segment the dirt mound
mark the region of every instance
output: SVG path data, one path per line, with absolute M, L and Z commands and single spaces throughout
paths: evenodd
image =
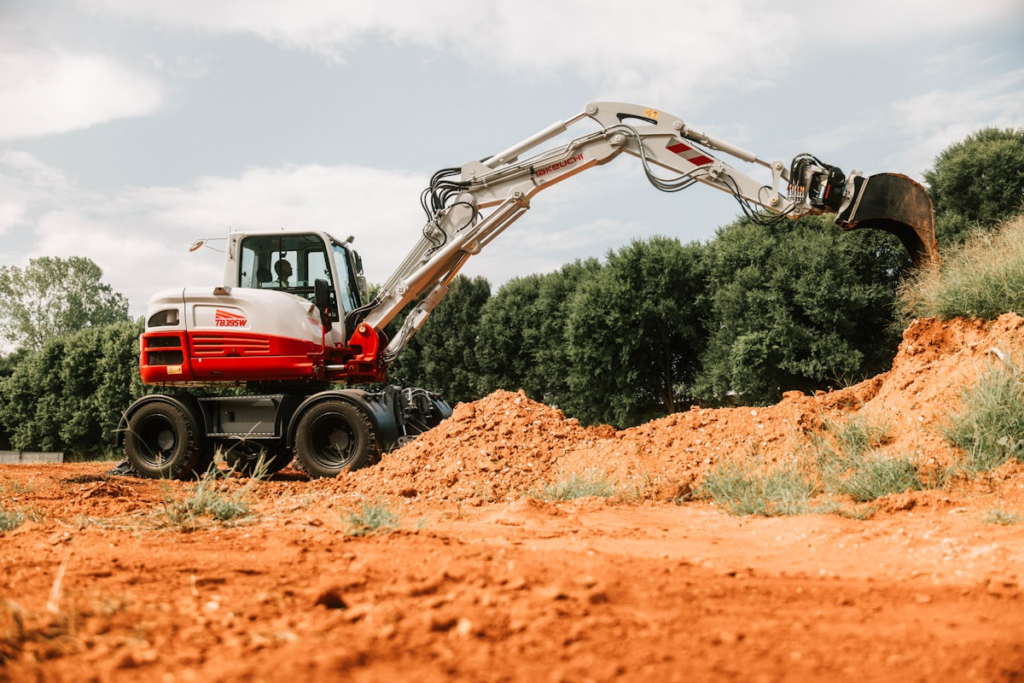
M 616 431 L 610 427 L 586 428 L 560 411 L 531 400 L 522 393 L 497 391 L 478 401 L 457 406 L 451 418 L 407 446 L 385 455 L 379 466 L 351 474 L 349 478 L 360 490 L 407 497 L 423 496 L 440 500 L 457 499 L 475 499 L 487 501 L 530 490 L 551 477 L 559 462 L 570 451 L 592 445 Z
M 297 472 L 283 472 L 251 489 L 249 514 L 222 524 L 206 514 L 186 524 L 171 521 L 164 502 L 195 496 L 196 483 L 104 477 L 110 463 L 0 465 L 1 507 L 26 519 L 0 537 L 0 681 L 250 680 L 271 677 L 284 680 L 391 680 L 416 670 L 418 680 L 750 680 L 899 680 L 1009 680 L 1023 673 L 1024 542 L 1019 519 L 1024 510 L 1024 463 L 1011 461 L 980 478 L 941 489 L 892 493 L 877 500 L 871 523 L 836 515 L 732 516 L 708 501 L 629 503 L 594 498 L 552 502 L 519 494 L 540 490 L 569 476 L 597 473 L 614 482 L 620 497 L 675 499 L 720 460 L 752 454 L 769 463 L 791 458 L 824 423 L 874 411 L 894 424 L 887 451 L 943 461 L 950 453 L 937 434 L 944 415 L 985 365 L 1024 351 L 1024 320 L 1006 315 L 995 322 L 921 320 L 908 329 L 892 371 L 845 390 L 809 396 L 792 391 L 777 405 L 761 408 L 694 409 L 626 430 L 587 427 L 518 393 L 499 392 L 457 408 L 451 419 L 373 467 L 334 479 L 308 480 Z M 347 512 L 359 497 L 406 497 L 398 530 L 387 535 L 350 536 Z M 237 490 L 250 480 L 234 477 L 220 482 Z
M 1024 318 L 1008 313 L 995 321 L 918 319 L 906 331 L 891 371 L 846 389 L 809 396 L 791 391 L 776 406 L 706 409 L 697 407 L 622 432 L 608 426 L 585 428 L 558 410 L 530 400 L 522 393 L 499 391 L 473 403 L 458 405 L 452 417 L 411 444 L 386 455 L 379 466 L 349 475 L 347 484 L 365 493 L 442 500 L 490 501 L 516 498 L 572 474 L 596 473 L 618 483 L 620 495 L 671 499 L 687 492 L 712 465 L 722 459 L 752 454 L 769 463 L 791 459 L 806 443 L 808 433 L 820 427 L 824 419 L 840 420 L 862 411 L 891 425 L 891 439 L 885 449 L 897 455 L 913 455 L 926 464 L 948 464 L 952 454 L 940 435 L 943 417 L 957 405 L 961 388 L 971 383 L 985 364 L 1024 351 Z

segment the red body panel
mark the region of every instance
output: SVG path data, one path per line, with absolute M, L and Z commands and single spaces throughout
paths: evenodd
M 323 347 L 305 340 L 224 330 L 213 332 L 151 332 L 141 335 L 140 373 L 143 382 L 149 384 L 166 384 L 196 382 L 242 382 L 252 380 L 288 380 L 319 379 L 323 377 Z

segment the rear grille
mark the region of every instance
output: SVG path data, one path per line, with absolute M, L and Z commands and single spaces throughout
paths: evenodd
M 236 335 L 196 334 L 191 338 L 192 348 L 192 356 L 197 357 L 235 356 L 242 355 L 249 356 L 270 354 L 270 342 L 268 338 L 255 335 Z

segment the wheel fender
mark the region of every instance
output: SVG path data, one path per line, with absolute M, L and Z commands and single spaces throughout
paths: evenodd
M 181 410 L 189 421 L 191 427 L 195 433 L 201 435 L 205 440 L 205 420 L 198 418 L 202 413 L 198 406 L 188 397 L 183 397 L 156 394 L 140 397 L 123 413 L 117 429 L 115 446 L 123 447 L 130 419 L 140 408 L 153 403 L 163 403 L 171 405 Z
M 327 399 L 340 399 L 352 404 L 364 413 L 372 425 L 375 437 L 382 452 L 391 451 L 398 443 L 399 433 L 396 419 L 380 399 L 380 395 L 357 389 L 348 389 L 344 390 L 331 390 L 317 393 L 306 398 L 293 413 L 286 432 L 286 447 L 290 448 L 294 447 L 297 426 L 303 415 L 312 405 Z

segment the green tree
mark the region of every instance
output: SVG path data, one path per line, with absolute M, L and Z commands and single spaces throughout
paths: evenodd
M 636 241 L 616 252 L 609 252 L 605 266 L 593 277 L 582 282 L 570 307 L 568 340 L 571 363 L 567 381 L 573 393 L 566 410 L 586 423 L 607 422 L 620 426 L 631 426 L 651 417 L 652 412 L 671 413 L 683 407 L 706 337 L 701 321 L 701 303 L 704 293 L 702 246 L 695 243 L 683 246 L 674 238 L 654 237 L 647 241 Z
M 10 375 L 0 385 L 0 425 L 7 431 L 12 446 L 21 450 L 41 449 L 95 455 L 107 452 L 112 444 L 114 432 L 126 407 L 145 392 L 138 375 L 138 338 L 144 328 L 141 321 L 95 327 L 49 341 L 38 351 L 28 352 Z
M 477 385 L 481 394 L 486 394 L 498 389 L 514 391 L 522 389 L 533 399 L 540 400 L 544 392 L 543 379 L 538 383 L 535 371 L 538 345 L 543 343 L 537 310 L 541 284 L 545 276 L 535 274 L 510 280 L 500 287 L 497 293 L 487 301 L 481 312 L 476 353 L 480 374 Z
M 24 359 L 29 352 L 22 348 L 8 355 L 0 357 L 0 390 L 2 390 L 3 383 L 14 373 L 18 366 Z M 0 450 L 9 450 L 11 446 L 10 434 L 1 420 L 0 422 Z
M 102 270 L 90 259 L 82 257 L 42 257 L 30 260 L 27 267 L 7 266 L 0 267 L 0 331 L 12 345 L 38 350 L 47 341 L 89 327 L 95 327 L 128 320 L 128 301 L 124 296 L 112 290 L 110 286 L 101 282 Z
M 570 406 L 573 391 L 569 383 L 569 368 L 573 365 L 569 342 L 569 319 L 577 293 L 583 284 L 597 276 L 603 267 L 597 259 L 591 258 L 584 261 L 577 261 L 564 265 L 559 271 L 543 276 L 536 305 L 535 327 L 540 331 L 539 338 L 534 348 L 534 357 L 531 369 L 533 380 L 531 384 L 543 387 L 536 400 L 560 407 Z
M 695 388 L 702 403 L 724 402 L 728 397 L 748 405 L 778 401 L 784 391 L 828 389 L 887 369 L 900 339 L 892 325 L 896 285 L 909 265 L 909 258 L 897 240 L 883 232 L 868 230 L 843 233 L 825 217 L 810 217 L 765 228 L 743 218 L 718 231 L 716 239 L 708 245 L 709 329 L 713 330 Z
M 598 272 L 602 266 L 595 258 L 566 264 L 556 272 L 513 279 L 502 286 L 483 308 L 478 335 L 477 358 L 480 368 L 479 392 L 485 394 L 497 389 L 522 390 L 532 399 L 552 405 L 564 406 L 571 393 L 566 382 L 570 360 L 567 347 L 567 335 L 569 308 L 580 282 Z
M 1024 129 L 985 128 L 946 148 L 935 159 L 932 167 L 923 173 L 935 208 L 937 234 L 941 245 L 961 242 L 972 227 L 990 228 L 999 222 L 1020 212 L 1024 203 Z
M 481 309 L 490 297 L 490 283 L 480 276 L 472 279 L 461 275 L 452 280 L 449 291 L 402 352 L 389 373 L 389 382 L 406 386 L 419 386 L 439 393 L 451 403 L 479 399 L 477 385 L 479 370 L 476 360 L 476 340 Z M 401 322 L 396 319 L 388 329 L 393 329 Z

